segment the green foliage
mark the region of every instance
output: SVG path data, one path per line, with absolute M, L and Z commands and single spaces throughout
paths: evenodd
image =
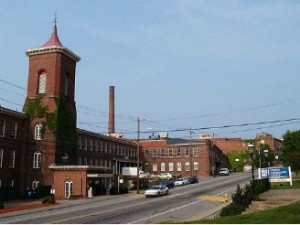
M 237 173 L 238 172 L 242 172 L 244 167 L 244 160 L 245 162 L 248 158 L 249 160 L 249 153 L 246 151 L 242 151 L 242 150 L 240 151 L 232 151 L 227 153 L 227 155 L 229 162 L 232 167 L 232 168 L 236 168 Z M 238 161 L 235 160 L 238 159 Z
M 220 216 L 223 217 L 238 215 L 240 215 L 245 209 L 244 207 L 240 205 L 235 203 L 232 203 L 223 208 L 222 209 L 220 213 Z
M 55 204 L 55 199 L 54 195 L 49 195 L 45 197 L 42 199 L 42 204 Z
M 5 208 L 4 205 L 3 201 L 0 199 L 0 209 L 4 209 Z
M 284 138 L 282 145 L 283 146 L 282 151 L 283 152 L 282 159 L 285 166 L 291 166 L 292 170 L 295 171 L 299 171 L 300 169 L 300 160 L 299 162 L 300 154 L 300 130 L 296 131 L 287 131 L 283 136 L 283 140 Z
M 43 118 L 47 110 L 47 107 L 42 107 L 40 104 L 41 97 L 36 99 L 32 99 L 34 100 L 27 99 L 27 106 L 28 108 L 26 113 L 31 117 Z
M 56 112 L 48 112 L 46 107 L 41 107 L 40 103 L 41 97 L 33 100 L 27 100 L 27 104 L 28 108 L 27 110 L 27 114 L 32 117 L 44 118 L 42 134 L 48 126 L 49 129 L 57 139 L 58 147 L 59 152 L 61 156 L 66 153 L 70 155 L 74 154 L 76 147 L 76 123 L 64 99 L 58 96 L 55 100 L 57 108 Z

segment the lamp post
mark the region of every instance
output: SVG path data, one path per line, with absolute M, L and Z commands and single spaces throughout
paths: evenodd
M 189 143 L 190 147 L 189 145 L 190 149 L 190 153 L 189 151 L 190 155 L 190 175 L 193 176 L 193 171 L 194 167 L 192 166 L 193 162 L 192 158 L 193 156 L 192 146 L 191 137 L 192 133 L 193 133 L 191 128 L 190 127 L 189 134 Z
M 255 146 L 251 143 L 248 144 L 248 149 L 251 159 L 251 169 L 252 177 L 252 181 L 254 181 L 254 164 L 253 159 L 254 147 Z

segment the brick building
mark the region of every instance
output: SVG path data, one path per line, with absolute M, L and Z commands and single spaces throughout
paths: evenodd
M 159 175 L 161 173 L 168 172 L 172 172 L 176 174 L 180 174 L 184 177 L 191 176 L 208 176 L 216 173 L 222 167 L 228 167 L 228 160 L 224 153 L 215 145 L 209 140 L 192 140 L 168 138 L 161 138 L 157 139 L 140 140 L 142 159 L 145 163 L 143 169 L 148 172 Z
M 22 113 L 0 107 L 0 195 L 9 198 L 7 193 L 12 193 L 16 199 L 28 189 L 31 188 L 49 195 L 50 189 L 54 191 L 57 198 L 65 198 L 74 195 L 87 196 L 90 189 L 93 194 L 105 194 L 106 189 L 114 185 L 116 181 L 116 174 L 121 173 L 123 166 L 136 166 L 137 146 L 134 142 L 113 136 L 114 128 L 110 126 L 110 135 L 104 135 L 75 128 L 77 117 L 75 99 L 75 80 L 76 64 L 81 58 L 62 45 L 57 34 L 57 28 L 55 23 L 50 39 L 45 44 L 38 48 L 27 50 L 26 53 L 29 58 L 29 65 L 27 94 Z

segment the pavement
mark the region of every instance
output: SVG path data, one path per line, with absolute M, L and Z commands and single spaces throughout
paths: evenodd
M 300 189 L 273 189 L 261 194 L 260 197 L 263 201 L 252 201 L 252 203 L 246 210 L 243 214 L 245 214 L 264 210 L 281 206 L 290 204 L 300 200 Z M 70 206 L 70 205 L 86 203 L 88 201 L 99 201 L 99 198 L 104 199 L 118 198 L 122 196 L 127 195 L 134 198 L 138 198 L 143 197 L 143 191 L 138 194 L 135 192 L 129 192 L 128 194 L 118 195 L 110 195 L 98 196 L 91 198 L 87 198 L 75 200 L 56 200 L 56 202 L 60 204 L 43 208 L 31 209 L 38 211 L 47 210 L 51 207 L 60 208 L 64 208 Z M 205 211 L 202 211 L 198 214 L 192 217 L 191 217 L 189 221 L 200 220 L 206 218 L 213 218 L 217 217 L 221 209 L 226 206 L 232 202 L 229 195 L 228 201 L 220 201 L 216 206 Z M 20 205 L 41 204 L 41 200 L 20 200 L 16 201 L 8 201 L 4 202 L 5 208 L 13 206 Z M 13 212 L 22 214 L 25 211 Z M 5 212 L 4 214 L 0 214 L 0 218 L 5 216 Z M 211 201 L 218 201 L 218 199 L 213 199 L 212 197 Z

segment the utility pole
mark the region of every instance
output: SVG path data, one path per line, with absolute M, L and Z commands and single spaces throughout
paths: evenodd
M 137 188 L 137 194 L 139 194 L 139 172 L 140 156 L 140 142 L 139 144 L 140 136 L 140 120 L 138 116 L 137 119 L 137 178 L 136 182 Z
M 193 164 L 192 160 L 192 155 L 193 157 L 192 153 L 193 155 L 192 150 L 192 144 L 191 140 L 192 130 L 190 127 L 189 134 L 189 138 L 190 152 L 190 175 L 193 176 L 193 169 L 192 162 Z

